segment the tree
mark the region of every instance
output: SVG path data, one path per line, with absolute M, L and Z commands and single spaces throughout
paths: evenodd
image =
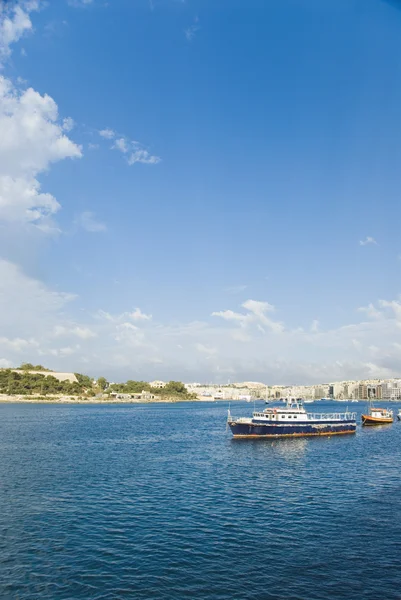
M 75 373 L 75 375 L 77 378 L 78 382 L 80 385 L 82 387 L 91 389 L 93 384 L 93 378 L 92 380 L 89 376 L 80 374 L 79 373 Z
M 30 363 L 23 362 L 20 366 L 19 368 L 22 370 L 34 370 L 34 365 Z
M 164 392 L 175 395 L 177 394 L 179 395 L 183 395 L 187 396 L 188 392 L 185 386 L 182 382 L 174 381 L 169 381 L 164 388 Z
M 26 371 L 32 370 L 37 371 L 48 371 L 50 370 L 46 368 L 39 364 L 40 365 L 33 365 L 32 363 L 28 363 L 24 362 L 20 365 L 19 369 Z
M 97 381 L 97 383 L 98 387 L 104 391 L 105 390 L 106 390 L 109 385 L 108 381 L 103 377 L 99 377 Z

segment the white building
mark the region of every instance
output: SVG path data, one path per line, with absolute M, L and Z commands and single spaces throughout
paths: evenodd
M 165 387 L 167 385 L 166 382 L 155 380 L 157 381 L 150 382 L 150 386 L 154 388 L 161 389 Z
M 382 398 L 385 399 L 389 399 L 393 400 L 401 398 L 401 387 L 399 382 L 390 381 L 382 384 Z

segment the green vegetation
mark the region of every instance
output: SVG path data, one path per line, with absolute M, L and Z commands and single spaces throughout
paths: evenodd
M 97 381 L 97 385 L 100 390 L 105 391 L 109 385 L 108 381 L 103 377 L 99 377 Z
M 84 390 L 79 383 L 72 383 L 69 381 L 60 381 L 51 375 L 47 375 L 39 373 L 29 373 L 23 370 L 21 372 L 5 369 L 0 371 L 0 393 L 14 395 L 30 395 L 37 394 L 41 395 L 54 394 L 77 395 L 82 394 Z
M 184 400 L 188 400 L 196 398 L 196 395 L 189 393 L 184 384 L 176 381 L 171 381 L 163 388 L 153 388 L 148 382 L 129 380 L 125 383 L 111 384 L 107 390 L 107 393 L 115 392 L 127 394 L 137 394 L 146 391 L 152 394 L 162 397 L 172 397 Z
M 190 400 L 196 398 L 196 394 L 190 394 L 183 383 L 171 380 L 164 388 L 152 388 L 149 382 L 129 380 L 125 383 L 110 384 L 103 376 L 98 378 L 96 384 L 93 379 L 86 375 L 75 373 L 78 382 L 60 381 L 52 375 L 52 371 L 40 365 L 35 366 L 30 363 L 24 363 L 17 369 L 0 369 L 0 394 L 42 396 L 58 394 L 72 396 L 81 396 L 92 397 L 100 393 L 105 393 L 109 395 L 113 392 L 128 394 L 139 394 L 144 391 L 161 398 L 172 398 L 184 400 Z M 29 371 L 42 371 L 39 373 L 33 373 Z
M 90 378 L 89 376 L 78 373 L 75 373 L 75 375 L 81 388 L 85 390 L 89 390 L 93 388 L 93 378 Z
M 36 366 L 30 363 L 27 363 L 23 362 L 18 369 L 25 371 L 41 371 L 50 372 L 52 371 L 46 368 L 41 365 L 36 365 Z

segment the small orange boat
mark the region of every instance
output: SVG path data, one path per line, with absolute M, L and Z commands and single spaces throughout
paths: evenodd
M 377 425 L 384 424 L 393 423 L 393 411 L 386 408 L 377 408 L 370 406 L 368 410 L 368 415 L 362 414 L 362 425 Z

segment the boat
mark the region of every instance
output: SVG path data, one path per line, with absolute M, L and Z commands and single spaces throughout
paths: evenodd
M 397 416 L 397 418 L 400 422 L 401 420 L 401 407 L 398 411 Z
M 362 414 L 362 425 L 366 426 L 371 425 L 376 425 L 393 423 L 393 411 L 386 408 L 379 408 L 373 407 L 370 403 L 368 410 L 368 414 Z
M 307 413 L 301 401 L 289 401 L 285 408 L 266 408 L 261 412 L 253 412 L 252 417 L 233 417 L 229 408 L 228 413 L 227 424 L 235 438 L 270 438 L 315 436 L 356 433 L 356 412 L 332 413 Z

